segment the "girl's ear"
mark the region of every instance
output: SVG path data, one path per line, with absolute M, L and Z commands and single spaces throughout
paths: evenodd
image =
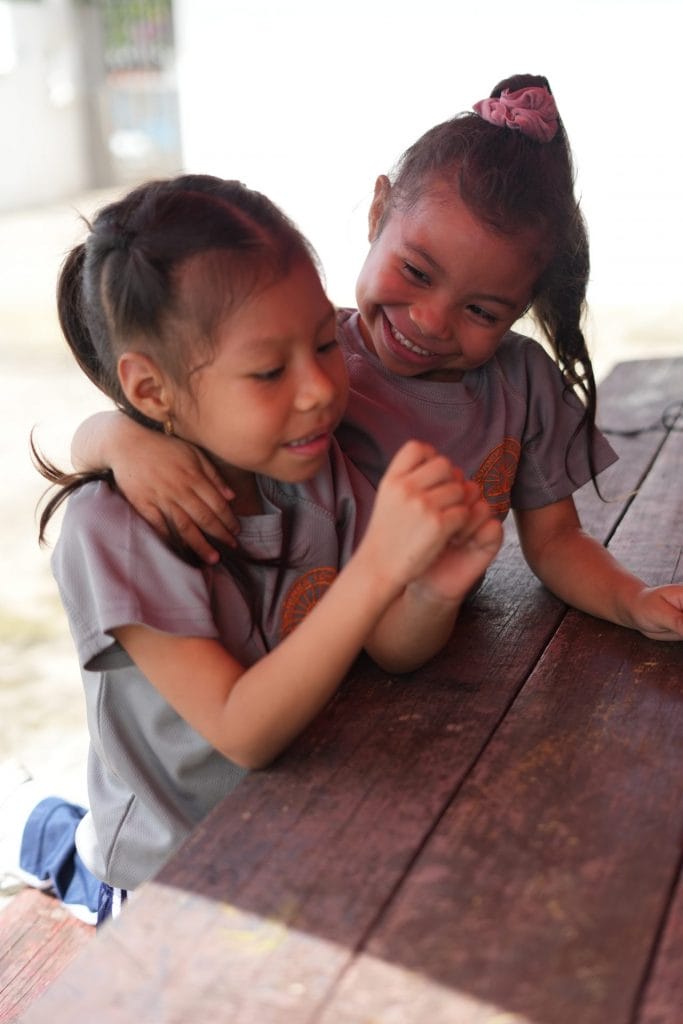
M 144 353 L 131 351 L 123 353 L 118 360 L 118 376 L 125 395 L 132 406 L 149 418 L 164 424 L 173 413 L 173 390 L 167 377 L 161 370 L 153 359 Z
M 370 243 L 374 242 L 378 235 L 380 226 L 388 205 L 391 189 L 390 181 L 386 175 L 380 175 L 376 180 L 373 199 L 370 207 L 368 221 L 369 230 L 368 237 Z

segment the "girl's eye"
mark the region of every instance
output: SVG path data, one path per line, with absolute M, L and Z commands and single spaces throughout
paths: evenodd
M 284 372 L 284 367 L 279 367 L 271 370 L 252 374 L 253 379 L 266 382 L 276 381 L 276 380 L 280 379 Z
M 485 321 L 486 323 L 493 324 L 497 323 L 498 318 L 480 306 L 472 304 L 468 306 L 469 311 L 473 313 L 477 317 Z
M 318 347 L 318 353 L 322 354 L 326 354 L 338 348 L 338 343 L 335 337 L 329 341 L 324 343 Z
M 425 284 L 429 283 L 429 277 L 423 272 L 413 265 L 406 261 L 404 261 L 403 266 L 407 273 L 416 280 Z

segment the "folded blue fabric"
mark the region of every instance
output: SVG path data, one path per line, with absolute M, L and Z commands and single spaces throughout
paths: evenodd
M 96 922 L 99 898 L 100 882 L 83 863 L 76 849 L 75 840 L 76 828 L 86 812 L 85 808 L 56 797 L 48 797 L 37 804 L 28 817 L 23 833 L 20 856 L 20 868 L 43 887 L 49 883 L 62 903 L 80 919 L 92 924 Z

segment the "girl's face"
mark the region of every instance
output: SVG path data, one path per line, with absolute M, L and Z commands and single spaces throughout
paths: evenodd
M 209 450 L 224 466 L 255 472 L 291 483 L 311 478 L 324 464 L 334 432 L 346 407 L 348 384 L 344 360 L 335 339 L 335 311 L 324 292 L 313 265 L 300 261 L 286 277 L 252 294 L 221 325 L 219 342 L 213 360 L 193 374 L 192 395 L 178 391 L 174 397 L 174 421 L 179 435 Z
M 465 371 L 478 367 L 491 358 L 508 329 L 526 309 L 542 267 L 536 236 L 506 236 L 495 233 L 472 214 L 461 200 L 447 185 L 435 183 L 413 206 L 405 209 L 391 206 L 389 179 L 379 178 L 370 214 L 370 250 L 358 279 L 356 292 L 364 341 L 390 371 L 402 376 L 424 376 L 434 379 L 460 379 Z M 386 218 L 380 232 L 380 220 L 386 212 Z

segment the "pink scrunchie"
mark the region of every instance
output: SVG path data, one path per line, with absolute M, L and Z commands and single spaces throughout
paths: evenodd
M 473 109 L 485 120 L 495 125 L 519 130 L 524 134 L 539 142 L 549 142 L 556 134 L 558 127 L 558 113 L 553 97 L 544 87 L 534 86 L 519 89 L 515 91 L 503 90 L 499 98 L 489 98 L 475 103 Z

